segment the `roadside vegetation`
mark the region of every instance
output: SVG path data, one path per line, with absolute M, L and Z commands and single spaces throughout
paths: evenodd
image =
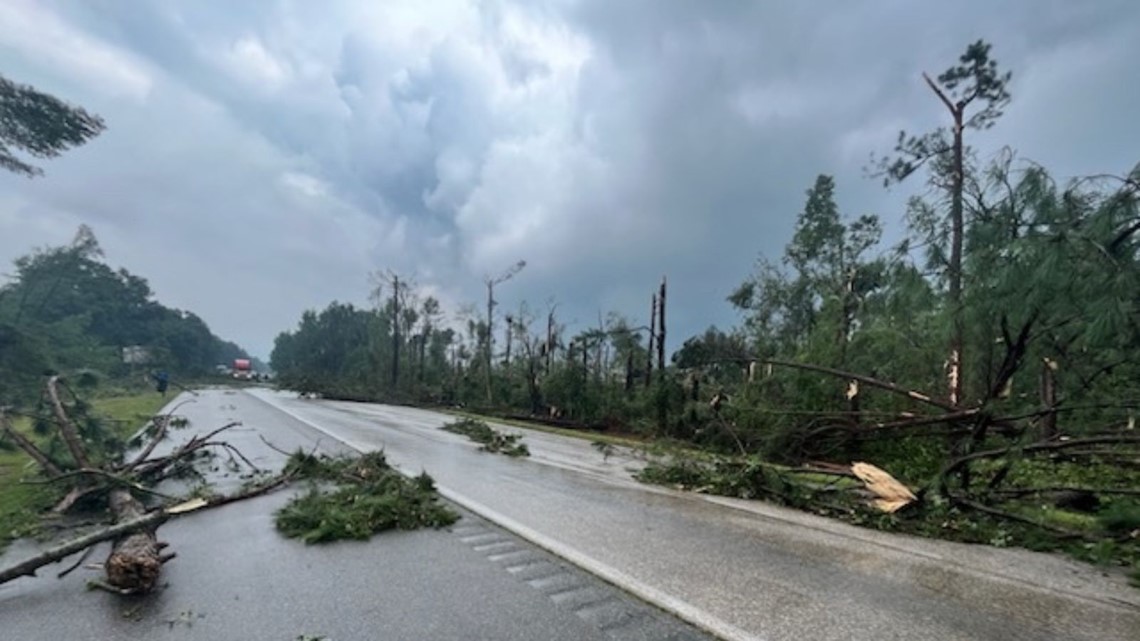
M 982 157 L 970 145 L 982 131 L 999 132 L 1013 76 L 996 62 L 988 42 L 972 42 L 944 71 L 918 79 L 943 114 L 943 126 L 882 141 L 887 153 L 873 158 L 867 171 L 886 186 L 916 189 L 904 211 L 888 213 L 906 225 L 907 235 L 895 245 L 884 244 L 880 215 L 843 216 L 832 176 L 822 174 L 811 184 L 783 255 L 761 257 L 754 272 L 736 286 L 721 284 L 742 322 L 727 332 L 714 327 L 688 339 L 666 360 L 668 284 L 647 286 L 644 319 L 605 315 L 593 327 L 567 327 L 554 301 L 497 311 L 497 298 L 525 261 L 487 278 L 459 319 L 445 319 L 438 302 L 405 277 L 389 272 L 376 275 L 375 310 L 339 303 L 305 313 L 296 328 L 278 336 L 272 358 L 281 387 L 330 397 L 428 405 L 588 433 L 590 439 L 680 443 L 681 453 L 649 465 L 641 480 L 782 503 L 877 528 L 986 544 L 1066 551 L 1085 560 L 1137 568 L 1140 502 L 1140 433 L 1135 429 L 1140 377 L 1140 166 L 1124 173 L 1061 179 L 1010 149 Z M 873 465 L 914 498 L 885 502 L 862 480 L 851 479 L 859 463 Z

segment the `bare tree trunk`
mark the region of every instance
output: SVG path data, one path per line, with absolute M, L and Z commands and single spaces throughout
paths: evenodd
M 598 343 L 595 352 L 595 377 L 597 381 L 602 382 L 605 372 L 605 365 L 608 364 L 608 343 L 603 318 L 599 309 L 598 319 L 599 321 L 599 334 Z
M 485 339 L 485 366 L 486 370 L 485 374 L 486 400 L 489 405 L 493 403 L 492 379 L 493 327 L 493 281 L 487 281 L 487 323 Z
M 654 352 L 654 346 L 656 338 L 656 334 L 658 306 L 657 294 L 655 292 L 652 297 L 652 303 L 650 319 L 650 327 L 647 348 L 647 354 L 645 380 L 645 387 L 651 386 L 653 368 Z
M 510 376 L 511 357 L 512 345 L 512 318 L 508 316 L 506 319 L 507 323 L 506 338 L 506 345 L 505 362 L 507 369 L 507 376 Z
M 666 279 L 663 277 L 657 304 L 658 316 L 657 328 L 658 332 L 657 348 L 658 356 L 658 376 L 663 380 L 665 372 L 665 346 L 666 336 L 665 321 L 666 299 Z
M 421 383 L 425 380 L 426 370 L 426 345 L 430 331 L 430 327 L 428 327 L 420 338 L 419 345 L 419 380 Z
M 392 349 L 391 378 L 393 391 L 397 388 L 399 376 L 400 344 L 400 322 L 399 318 L 400 314 L 399 303 L 399 277 L 393 276 L 393 287 L 392 306 L 393 310 L 392 323 Z
M 963 135 L 962 109 L 954 110 L 953 175 L 951 209 L 951 247 L 949 269 L 949 294 L 952 317 L 952 328 L 949 365 L 949 399 L 951 405 L 959 405 L 963 400 L 964 381 L 962 368 L 964 340 L 964 325 L 962 303 L 962 262 L 964 227 L 963 202 L 964 180 Z
M 955 406 L 963 402 L 964 381 L 962 368 L 964 340 L 964 322 L 962 316 L 962 263 L 964 228 L 963 200 L 964 194 L 964 109 L 969 100 L 953 102 L 925 72 L 922 77 L 951 114 L 954 120 L 952 153 L 951 216 L 951 248 L 947 272 L 952 324 L 950 342 L 950 352 L 947 365 L 949 396 L 949 404 Z
M 551 370 L 554 347 L 554 311 L 552 308 L 548 313 L 546 338 L 545 371 L 548 376 Z
M 1057 362 L 1046 358 L 1043 363 L 1041 377 L 1041 400 L 1044 410 L 1052 410 L 1056 404 L 1056 395 L 1055 370 L 1057 366 Z M 1041 417 L 1041 434 L 1042 440 L 1050 440 L 1057 436 L 1057 415 L 1055 411 L 1050 411 Z
M 64 409 L 58 391 L 58 376 L 52 376 L 47 383 L 47 389 L 60 432 L 77 467 L 82 468 L 90 467 L 89 462 L 76 426 Z

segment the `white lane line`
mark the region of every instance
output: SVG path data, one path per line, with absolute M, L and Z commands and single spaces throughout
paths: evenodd
M 547 536 L 470 498 L 437 484 L 437 489 L 441 496 L 519 536 L 533 544 L 674 615 L 710 633 L 728 641 L 767 641 L 762 637 L 756 636 L 701 609 L 638 580 L 627 574 Z M 340 437 L 295 412 L 259 395 L 246 392 L 249 396 L 256 398 L 296 420 L 360 452 L 370 451 L 368 447 Z

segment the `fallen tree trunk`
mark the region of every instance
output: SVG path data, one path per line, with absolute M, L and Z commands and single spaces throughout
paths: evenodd
M 119 513 L 125 517 L 129 512 L 137 514 L 102 530 L 92 532 L 54 547 L 15 565 L 0 571 L 0 584 L 25 576 L 34 576 L 39 568 L 57 562 L 105 541 L 123 541 L 114 545 L 111 556 L 108 560 L 108 580 L 114 588 L 124 589 L 111 578 L 110 563 L 120 550 L 121 568 L 128 578 L 131 566 L 128 561 L 131 557 L 127 552 L 131 550 L 146 550 L 145 546 L 138 543 L 127 543 L 136 533 L 150 532 L 152 537 L 157 528 L 170 519 L 204 509 L 217 507 L 266 494 L 291 482 L 294 474 L 285 474 L 259 486 L 238 494 L 226 496 L 216 496 L 208 500 L 195 499 L 173 506 L 145 513 L 137 512 L 133 505 Z M 172 554 L 157 556 L 160 563 L 173 558 Z M 156 551 L 160 551 L 164 546 L 155 540 Z M 131 502 L 139 503 L 130 496 Z M 125 490 L 115 490 L 115 492 L 128 492 Z
M 159 553 L 163 546 L 158 542 L 155 532 L 160 522 L 156 522 L 153 526 L 145 526 L 115 539 L 109 556 L 104 565 L 108 584 L 125 592 L 134 593 L 148 593 L 156 586 L 164 559 Z M 109 507 L 117 523 L 137 521 L 146 515 L 145 508 L 127 489 L 112 489 L 109 498 Z
M 0 584 L 25 576 L 35 576 L 37 570 L 46 565 L 57 562 L 104 541 L 115 539 L 146 528 L 156 528 L 174 515 L 165 511 L 155 511 L 133 520 L 121 522 L 102 530 L 87 534 L 49 549 L 36 556 L 0 571 Z

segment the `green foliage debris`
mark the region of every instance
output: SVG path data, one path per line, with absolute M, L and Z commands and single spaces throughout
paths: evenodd
M 508 434 L 496 431 L 482 421 L 465 418 L 445 425 L 441 429 L 450 432 L 467 436 L 471 440 L 482 444 L 481 450 L 495 453 L 499 453 L 514 457 L 521 457 L 530 455 L 527 445 L 521 442 L 522 433 Z
M 284 472 L 310 481 L 311 485 L 305 493 L 293 499 L 275 514 L 277 529 L 289 538 L 298 538 L 308 544 L 321 543 L 344 539 L 366 540 L 376 533 L 392 529 L 411 530 L 426 527 L 444 527 L 458 520 L 458 514 L 440 502 L 432 478 L 425 473 L 413 478 L 406 477 L 388 464 L 382 452 L 374 452 L 351 458 L 347 457 L 335 458 L 298 452 L 291 457 Z

